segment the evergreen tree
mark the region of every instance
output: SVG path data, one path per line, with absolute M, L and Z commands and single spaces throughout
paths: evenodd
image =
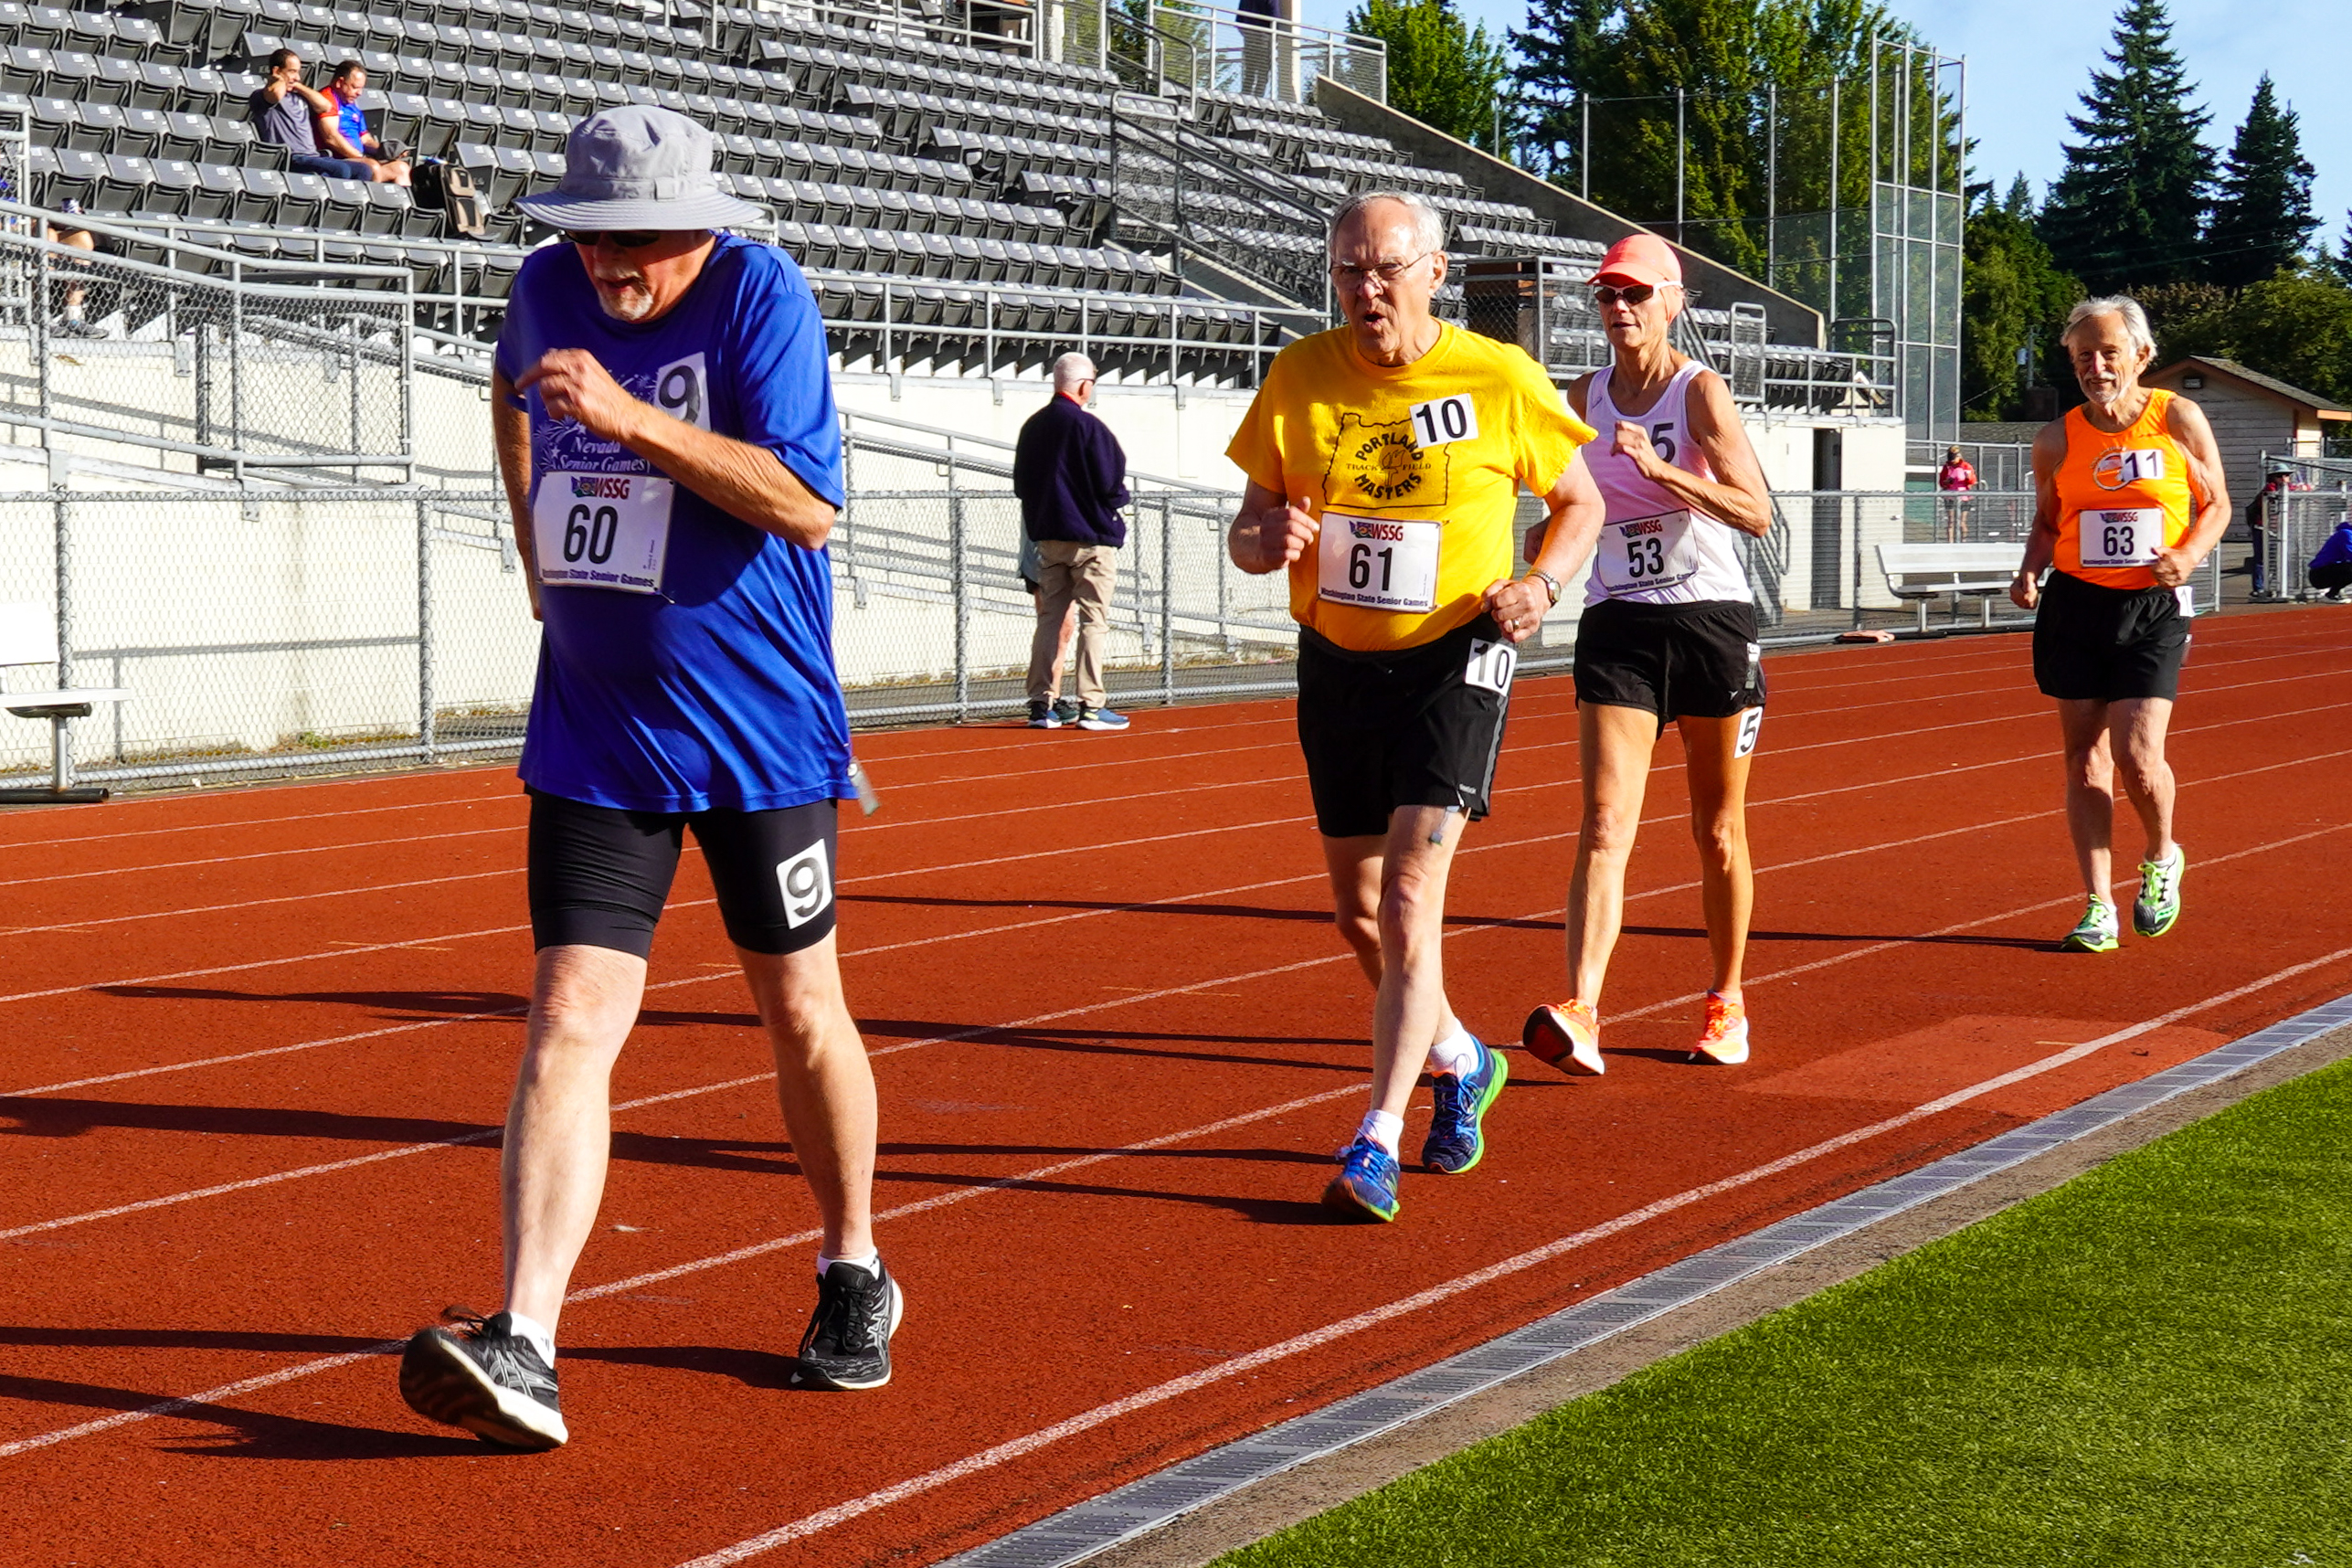
M 2194 277 L 2203 270 L 2200 245 L 2210 199 L 2214 156 L 2199 139 L 2211 116 L 2189 102 L 2194 89 L 2170 43 L 2171 23 L 2163 0 L 2128 0 L 2115 20 L 2114 47 L 2105 57 L 2113 70 L 2093 72 L 2091 89 L 2081 98 L 2085 113 L 2069 119 L 2082 143 L 2065 146 L 2067 164 L 2040 217 L 2041 233 L 2060 264 L 2098 293 Z
M 2257 85 L 2246 121 L 2238 129 L 2225 164 L 2205 247 L 2209 279 L 2227 287 L 2241 287 L 2271 277 L 2296 260 L 2319 221 L 2310 201 L 2315 168 L 2301 154 L 2297 113 L 2278 104 L 2271 77 L 2265 72 Z
M 1912 36 L 1878 0 L 1531 0 L 1528 28 L 1510 35 L 1519 54 L 1528 162 L 1564 186 L 1579 188 L 1589 153 L 1594 199 L 1647 226 L 1673 229 L 1678 176 L 1677 91 L 1683 92 L 1682 204 L 1685 243 L 1757 277 L 1765 270 L 1770 90 L 1778 87 L 1782 212 L 1828 207 L 1828 80 L 1845 75 L 1846 205 L 1860 204 L 1867 193 L 1867 161 L 1853 151 L 1866 144 L 1868 100 L 1852 83 L 1869 72 L 1871 37 L 1898 41 Z M 1915 136 L 1923 177 L 1934 128 L 1923 74 L 1915 96 L 1923 108 Z M 1953 123 L 1943 124 L 1943 170 L 1954 168 Z M 1584 99 L 1592 101 L 1592 147 L 1582 145 Z
M 1461 140 L 1493 148 L 1495 105 L 1509 65 L 1504 47 L 1489 39 L 1483 24 L 1469 28 L 1449 0 L 1367 0 L 1347 18 L 1348 30 L 1381 38 L 1387 44 L 1388 105 Z
M 2035 379 L 2050 385 L 2063 356 L 2057 339 L 2069 309 L 2084 295 L 2082 284 L 2058 268 L 2048 248 L 2034 231 L 2031 191 L 2020 174 L 2003 203 L 1986 199 L 1968 212 L 1964 237 L 1961 372 L 1964 418 L 2003 419 L 2023 418 L 2023 384 L 2017 353 L 2027 349 Z

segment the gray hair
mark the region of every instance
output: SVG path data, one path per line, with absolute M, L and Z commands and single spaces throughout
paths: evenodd
M 2119 295 L 2088 298 L 2077 303 L 2071 312 L 2061 334 L 2061 343 L 2070 338 L 2080 324 L 2096 316 L 2114 315 L 2122 322 L 2127 339 L 2136 351 L 2153 357 L 2156 346 L 2150 323 L 2141 304 L 2130 295 Z
M 1097 367 L 1092 360 L 1084 354 L 1073 351 L 1062 355 L 1054 361 L 1051 368 L 1052 381 L 1057 392 L 1066 392 L 1086 382 L 1097 379 Z
M 1443 251 L 1446 239 L 1446 219 L 1425 197 L 1414 193 L 1397 190 L 1373 190 L 1355 194 L 1334 213 L 1327 239 L 1327 253 L 1335 246 L 1338 236 L 1346 224 L 1375 202 L 1393 202 L 1404 206 L 1411 217 L 1414 243 L 1424 254 Z

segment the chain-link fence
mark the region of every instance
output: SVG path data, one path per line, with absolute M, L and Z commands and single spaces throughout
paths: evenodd
M 131 694 L 72 726 L 69 766 L 84 782 L 176 785 L 206 779 L 419 765 L 519 748 L 539 645 L 502 494 L 482 490 L 243 491 L 0 493 L 0 600 L 55 620 L 65 655 L 57 665 L 2 672 L 8 688 L 121 687 Z M 1021 515 L 1000 444 L 963 436 L 950 453 L 926 433 L 861 414 L 847 421 L 850 497 L 832 540 L 834 650 L 855 726 L 991 720 L 1021 712 L 1037 615 L 1021 578 Z M 1113 595 L 1107 665 L 1115 706 L 1291 691 L 1296 641 L 1285 575 L 1248 576 L 1230 564 L 1224 540 L 1238 495 L 1139 475 Z M 1859 626 L 1902 628 L 1917 611 L 1889 587 L 1881 545 L 2021 548 L 2033 516 L 2030 493 L 1979 492 L 1960 501 L 1929 493 L 1783 493 L 1778 525 L 1749 549 L 1767 641 L 1796 642 Z M 2300 568 L 2347 503 L 2335 493 L 2297 494 L 2274 547 Z M 45 726 L 0 720 L 0 773 L 25 784 L 53 768 Z M 1530 673 L 1569 663 L 1583 598 L 1579 582 L 1521 653 Z M 2200 609 L 2219 602 L 2219 553 L 2198 586 Z M 1978 598 L 1951 596 L 1950 623 L 1975 625 Z M 1997 626 L 2023 623 L 2002 593 L 1992 594 Z M 1521 497 L 1518 537 L 1542 514 L 1537 498 Z
M 240 479 L 274 472 L 363 483 L 408 479 L 411 457 L 410 279 L 405 269 L 259 261 L 204 244 L 176 242 L 83 218 L 89 228 L 50 231 L 36 213 L 21 232 L 0 228 L 0 377 L 10 443 L 121 461 L 143 456 L 159 470 Z
M 2258 579 L 2264 597 L 2286 600 L 2307 600 L 2326 593 L 2310 581 L 2310 563 L 2331 534 L 2352 514 L 2352 479 L 2335 478 L 2327 488 L 2272 493 L 2261 498 L 2266 519 L 2253 550 L 2262 558 Z

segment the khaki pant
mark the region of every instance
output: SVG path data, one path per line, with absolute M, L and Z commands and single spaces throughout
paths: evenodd
M 1060 691 L 1060 632 L 1070 605 L 1076 603 L 1079 620 L 1075 643 L 1075 690 L 1081 706 L 1096 708 L 1107 706 L 1103 673 L 1103 654 L 1115 567 L 1113 548 L 1044 540 L 1037 546 L 1042 564 L 1036 598 L 1037 620 L 1027 680 L 1027 697 L 1032 701 L 1054 702 Z

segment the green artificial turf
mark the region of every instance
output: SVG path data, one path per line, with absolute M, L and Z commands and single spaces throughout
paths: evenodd
M 1680 1568 L 1718 1564 L 1985 1565 L 2110 1564 L 2144 1568 L 2352 1566 L 2352 1062 L 2274 1088 L 1965 1230 L 1222 1560 L 1217 1568 L 1403 1567 Z

